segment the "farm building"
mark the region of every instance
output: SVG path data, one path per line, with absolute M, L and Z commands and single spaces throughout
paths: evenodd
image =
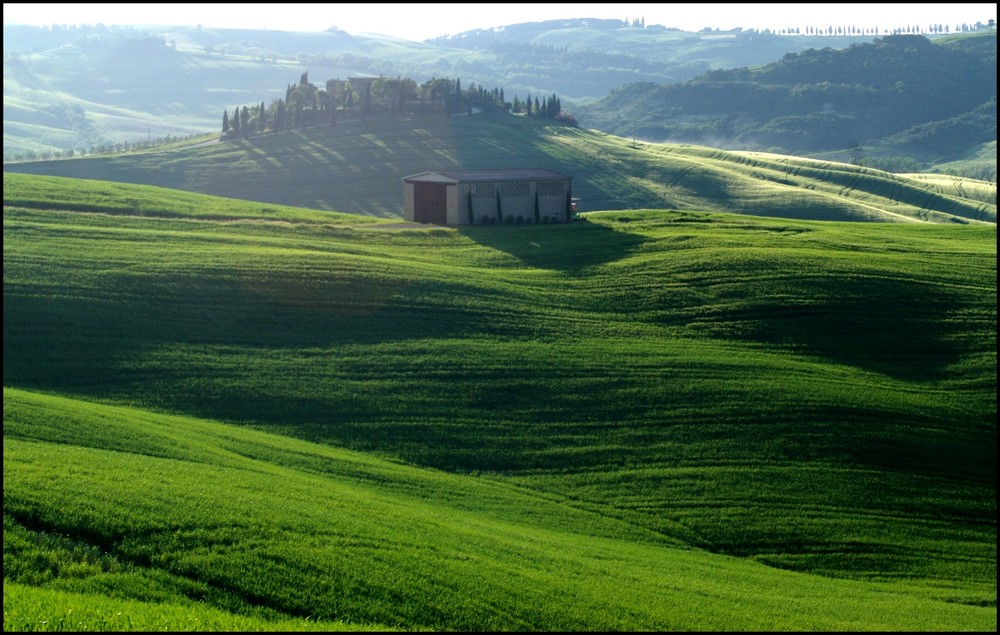
M 465 170 L 424 172 L 404 177 L 404 219 L 415 222 L 454 226 L 505 223 L 561 223 L 571 220 L 571 177 L 546 169 L 498 169 L 494 170 Z

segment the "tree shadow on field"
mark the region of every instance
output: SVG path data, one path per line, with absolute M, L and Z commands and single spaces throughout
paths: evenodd
M 615 230 L 606 226 L 585 221 L 577 221 L 572 223 L 483 225 L 461 227 L 459 231 L 465 236 L 481 245 L 507 253 L 521 261 L 525 266 L 560 271 L 571 274 L 578 274 L 590 267 L 618 260 L 632 253 L 647 240 L 641 236 Z

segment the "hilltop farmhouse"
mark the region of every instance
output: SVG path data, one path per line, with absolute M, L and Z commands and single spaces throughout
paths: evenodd
M 523 169 L 467 170 L 422 172 L 403 178 L 404 190 L 404 219 L 413 222 L 454 226 L 505 223 L 562 223 L 571 220 L 572 205 L 571 188 L 571 177 L 548 169 Z

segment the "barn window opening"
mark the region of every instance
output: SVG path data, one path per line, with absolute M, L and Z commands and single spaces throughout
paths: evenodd
M 470 185 L 473 198 L 493 198 L 495 195 L 495 189 L 493 183 L 475 183 Z
M 505 182 L 500 185 L 500 193 L 503 198 L 507 198 L 528 197 L 530 189 L 527 181 L 515 181 L 513 182 Z
M 537 191 L 540 196 L 564 196 L 566 192 L 564 181 L 539 181 L 537 185 Z

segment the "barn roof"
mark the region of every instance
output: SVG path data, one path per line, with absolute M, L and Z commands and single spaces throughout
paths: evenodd
M 466 182 L 484 182 L 539 180 L 572 180 L 570 176 L 546 169 L 532 168 L 518 168 L 514 169 L 472 170 L 452 170 L 423 172 L 405 177 L 403 181 L 443 181 Z

